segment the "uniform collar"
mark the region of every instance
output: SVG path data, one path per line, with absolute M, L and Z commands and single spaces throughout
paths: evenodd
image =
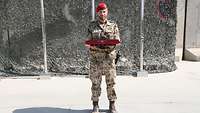
M 111 25 L 111 23 L 108 19 L 106 24 L 108 25 Z
M 111 25 L 111 22 L 108 20 L 107 19 L 106 25 Z M 97 20 L 97 23 L 100 24 L 99 20 Z

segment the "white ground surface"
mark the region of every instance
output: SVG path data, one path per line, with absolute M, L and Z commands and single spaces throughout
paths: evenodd
M 130 76 L 118 76 L 116 88 L 118 97 L 117 104 L 118 113 L 200 113 L 200 62 L 178 62 L 177 65 L 178 69 L 176 71 L 168 73 L 153 74 L 149 74 L 148 77 L 142 78 L 138 78 Z M 9 78 L 0 80 L 0 113 L 89 113 L 92 107 L 90 99 L 90 86 L 91 84 L 89 78 L 79 77 L 53 77 L 47 80 L 25 79 L 13 79 Z M 108 107 L 108 103 L 106 95 L 106 89 L 105 80 L 103 80 L 102 85 L 102 94 L 100 98 L 100 107 L 104 112 Z

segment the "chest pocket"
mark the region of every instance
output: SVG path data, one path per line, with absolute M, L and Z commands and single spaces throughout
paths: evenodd
M 92 38 L 95 39 L 100 39 L 101 37 L 102 30 L 100 29 L 94 29 L 92 32 Z
M 107 26 L 105 29 L 104 33 L 108 39 L 114 39 L 114 30 L 113 26 Z

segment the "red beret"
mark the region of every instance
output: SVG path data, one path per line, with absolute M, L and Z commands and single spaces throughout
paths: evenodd
M 102 10 L 107 8 L 106 4 L 104 2 L 100 2 L 97 7 L 96 10 L 96 12 L 99 12 L 99 10 Z

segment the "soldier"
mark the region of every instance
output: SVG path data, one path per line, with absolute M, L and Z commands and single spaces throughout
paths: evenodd
M 117 98 L 114 86 L 115 85 L 116 71 L 115 58 L 116 60 L 116 46 L 87 46 L 89 47 L 90 59 L 90 68 L 89 77 L 92 83 L 92 87 L 91 88 L 92 94 L 91 99 L 93 102 L 93 108 L 92 113 L 99 113 L 99 104 L 98 106 L 99 97 L 101 93 L 101 87 L 102 75 L 105 75 L 105 79 L 107 87 L 107 95 L 109 102 L 109 112 L 112 113 L 116 113 L 115 102 Z M 92 21 L 89 25 L 88 32 L 90 40 L 91 39 L 116 39 L 120 41 L 118 27 L 116 23 L 107 19 L 108 15 L 108 10 L 107 6 L 104 2 L 100 2 L 97 7 L 96 10 L 97 16 L 98 14 L 98 19 L 94 21 Z

